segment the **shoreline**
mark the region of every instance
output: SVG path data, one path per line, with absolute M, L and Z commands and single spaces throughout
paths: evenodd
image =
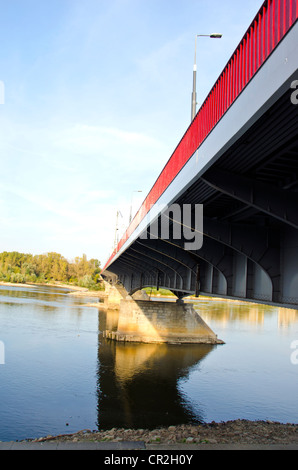
M 61 442 L 74 442 L 78 443 L 87 442 L 119 442 L 124 441 L 137 442 L 141 441 L 147 444 L 161 444 L 165 445 L 182 444 L 248 444 L 257 445 L 264 444 L 268 445 L 281 444 L 287 445 L 292 444 L 298 445 L 298 424 L 283 424 L 278 422 L 266 421 L 250 421 L 241 419 L 218 423 L 214 422 L 201 424 L 195 424 L 179 425 L 157 428 L 152 430 L 144 429 L 136 429 L 114 428 L 109 430 L 93 431 L 86 429 L 70 434 L 62 434 L 55 436 L 49 436 L 32 439 L 27 439 L 27 441 L 34 442 L 44 442 L 48 441 Z
M 87 291 L 89 289 L 82 287 L 73 285 L 60 283 L 57 280 L 57 284 L 55 281 L 50 283 L 15 283 L 3 281 L 0 281 L 0 285 L 7 286 L 16 286 L 14 287 L 20 286 L 25 287 L 40 286 L 57 287 L 71 289 L 83 291 Z
M 30 288 L 35 286 L 38 287 L 49 287 L 64 288 L 73 291 L 68 294 L 72 294 L 77 293 L 78 295 L 95 296 L 101 296 L 104 291 L 102 290 L 97 290 L 99 291 L 93 290 L 93 291 L 88 289 L 88 288 L 78 286 L 70 284 L 65 284 L 57 282 L 56 284 L 55 282 L 49 283 L 14 283 L 2 281 L 0 281 L 0 286 L 3 285 L 1 286 L 25 287 Z

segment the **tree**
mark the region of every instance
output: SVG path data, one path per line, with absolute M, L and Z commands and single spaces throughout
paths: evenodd
M 9 282 L 31 282 L 44 283 L 53 281 L 57 281 L 65 283 L 72 283 L 94 289 L 98 289 L 103 288 L 100 277 L 100 264 L 99 260 L 95 259 L 88 260 L 85 254 L 81 257 L 76 257 L 74 261 L 70 262 L 60 254 L 55 252 L 51 252 L 40 255 L 25 254 L 16 252 L 4 252 L 0 254 L 0 279 Z

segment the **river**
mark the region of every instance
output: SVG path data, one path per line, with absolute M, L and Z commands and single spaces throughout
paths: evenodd
M 294 347 L 298 348 L 298 311 L 289 309 L 231 301 L 204 299 L 194 302 L 196 309 L 225 344 L 216 346 L 206 345 L 184 345 L 122 344 L 103 339 L 102 331 L 116 327 L 117 311 L 105 312 L 85 304 L 95 299 L 70 295 L 67 289 L 37 286 L 26 287 L 20 286 L 0 286 L 0 441 L 9 441 L 75 432 L 82 429 L 96 430 L 117 427 L 151 428 L 186 423 L 216 422 L 238 419 L 278 421 L 284 423 L 298 423 L 298 354 Z

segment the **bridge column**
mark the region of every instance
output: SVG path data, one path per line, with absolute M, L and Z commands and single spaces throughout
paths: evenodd
M 130 296 L 125 288 L 120 284 L 111 284 L 105 281 L 104 282 L 105 288 L 105 292 L 104 305 L 108 308 L 112 309 L 116 309 L 120 308 L 120 304 L 122 300 L 131 300 L 132 298 L 136 300 L 149 300 L 149 297 L 145 291 L 141 290 L 138 291 L 131 296 Z
M 126 298 L 128 295 L 127 291 L 120 285 L 113 284 L 107 283 L 109 282 L 104 281 L 105 289 L 105 294 L 104 303 L 105 307 L 112 309 L 113 308 L 119 308 L 121 300 Z
M 202 344 L 223 344 L 198 314 L 191 304 L 156 301 L 148 301 L 128 299 L 123 299 L 120 303 L 118 326 L 117 331 L 105 331 L 105 337 L 113 340 L 125 342 L 154 343 L 189 344 L 193 343 Z

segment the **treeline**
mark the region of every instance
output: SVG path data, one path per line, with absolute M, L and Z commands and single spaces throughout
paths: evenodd
M 47 283 L 57 281 L 63 283 L 69 283 L 94 290 L 100 290 L 104 288 L 100 277 L 100 262 L 96 259 L 90 259 L 89 261 L 84 253 L 82 257 L 77 257 L 70 262 L 60 254 L 53 252 L 40 255 L 36 255 L 13 252 L 4 252 L 0 254 L 0 281 L 16 283 L 24 283 L 28 282 L 35 283 Z

